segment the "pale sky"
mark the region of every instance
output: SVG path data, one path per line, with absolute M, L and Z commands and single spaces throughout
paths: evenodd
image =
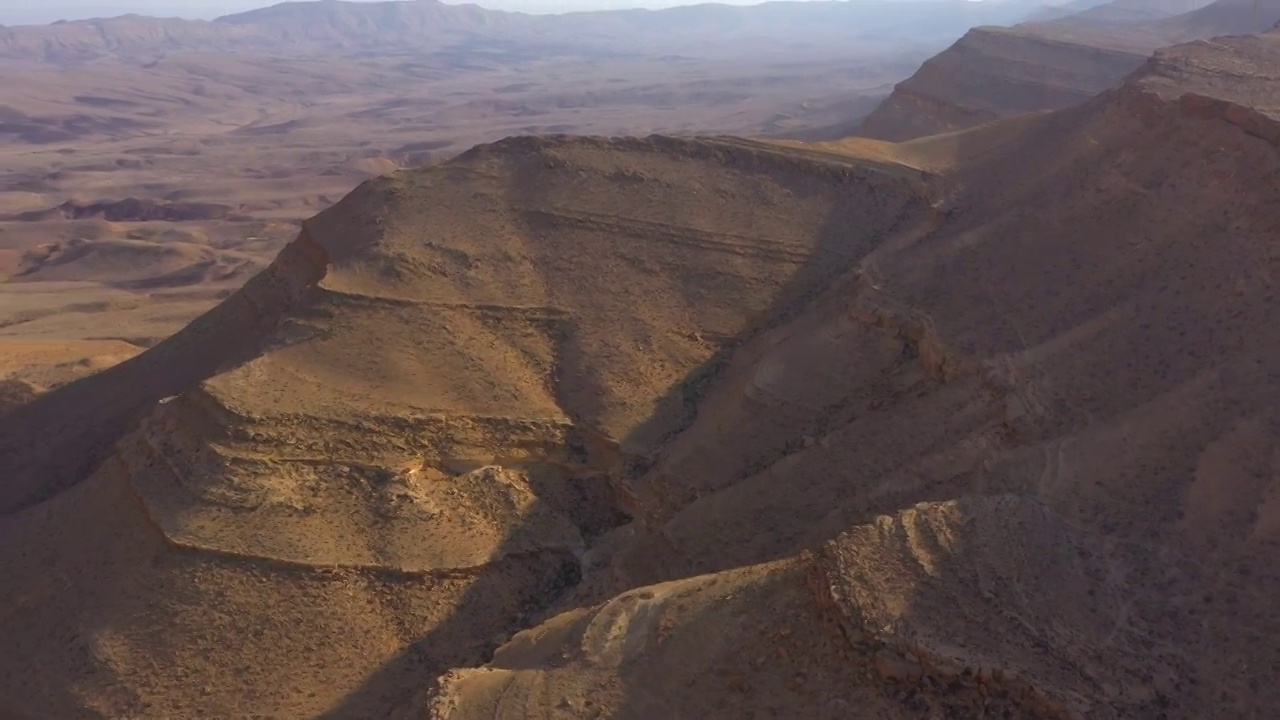
M 132 12 L 149 15 L 207 19 L 222 15 L 275 4 L 274 0 L 0 0 L 0 24 L 10 25 L 47 23 L 62 19 L 77 19 L 114 16 Z M 696 0 L 473 0 L 475 4 L 494 9 L 538 13 L 643 7 L 657 8 L 688 4 L 694 4 Z M 744 5 L 757 4 L 763 0 L 717 0 L 722 3 Z M 444 0 L 453 4 L 458 4 L 464 0 Z

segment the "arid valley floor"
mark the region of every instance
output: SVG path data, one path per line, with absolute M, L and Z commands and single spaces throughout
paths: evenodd
M 1280 33 L 1266 4 L 1130 1 L 1068 6 L 823 3 L 534 16 L 416 3 L 292 3 L 211 22 L 131 17 L 0 30 L 0 720 L 132 718 L 716 718 L 1141 720 L 1271 718 L 1280 697 L 1280 349 L 1280 249 Z

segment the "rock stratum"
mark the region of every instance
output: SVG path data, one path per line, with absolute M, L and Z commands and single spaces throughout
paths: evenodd
M 181 333 L 117 365 L 0 412 L 0 609 L 7 645 L 0 657 L 0 706 L 34 717 L 503 717 L 1228 718 L 1265 716 L 1280 698 L 1269 679 L 1280 666 L 1277 559 L 1280 341 L 1273 332 L 1280 84 L 1280 36 L 1266 35 L 1195 43 L 1159 52 L 1121 86 L 1073 108 L 906 143 L 768 143 L 729 139 L 516 138 L 477 148 L 447 163 L 371 180 L 311 221 L 270 267 Z

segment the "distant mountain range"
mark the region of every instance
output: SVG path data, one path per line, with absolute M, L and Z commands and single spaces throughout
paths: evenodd
M 109 56 L 136 61 L 179 52 L 210 51 L 290 56 L 341 53 L 433 53 L 461 49 L 499 52 L 649 54 L 656 52 L 702 55 L 732 48 L 777 52 L 830 48 L 832 43 L 888 43 L 900 39 L 949 41 L 976 25 L 1016 23 L 1030 17 L 1042 7 L 1031 0 L 1007 0 L 1000 2 L 857 0 L 848 1 L 772 2 L 756 6 L 696 5 L 658 11 L 632 10 L 536 15 L 488 10 L 475 5 L 450 5 L 434 0 L 407 0 L 363 3 L 321 0 L 286 3 L 206 21 L 127 15 L 114 18 L 55 23 L 51 25 L 0 27 L 0 58 L 54 62 L 81 62 Z

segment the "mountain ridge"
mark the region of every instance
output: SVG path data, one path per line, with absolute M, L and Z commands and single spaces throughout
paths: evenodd
M 0 694 L 36 716 L 174 717 L 195 714 L 439 718 L 741 716 L 751 708 L 801 709 L 814 718 L 972 716 L 986 708 L 1024 719 L 1255 717 L 1280 700 L 1258 668 L 1280 667 L 1274 595 L 1280 587 L 1280 341 L 1274 335 L 1280 119 L 1280 33 L 1194 42 L 1155 53 L 1117 87 L 1073 107 L 898 144 L 853 139 L 811 144 L 720 138 L 516 137 L 475 148 L 446 163 L 372 179 L 308 222 L 267 271 L 166 343 L 0 414 L 0 540 L 6 547 L 0 606 L 17 652 L 0 655 Z
M 414 54 L 467 51 L 546 54 L 553 48 L 564 54 L 636 53 L 640 52 L 705 53 L 747 42 L 776 42 L 778 52 L 817 47 L 843 37 L 876 40 L 953 37 L 971 24 L 1016 21 L 1031 10 L 1018 1 L 987 6 L 940 1 L 923 3 L 774 2 L 755 6 L 706 5 L 650 11 L 612 10 L 546 16 L 488 10 L 476 6 L 400 0 L 365 3 L 316 0 L 312 2 L 286 2 L 266 8 L 200 21 L 130 16 L 35 26 L 0 27 L 0 57 L 19 60 L 40 59 L 47 62 L 84 62 L 103 57 L 118 57 L 134 62 L 151 60 L 158 54 L 214 50 L 288 56 L 334 53 L 395 52 Z

